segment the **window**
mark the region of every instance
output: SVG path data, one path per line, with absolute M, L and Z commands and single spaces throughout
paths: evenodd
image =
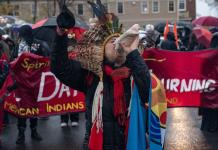
M 83 4 L 78 4 L 77 14 L 79 15 L 83 15 L 84 11 L 83 13 Z
M 179 0 L 179 11 L 186 11 L 186 0 Z
M 14 8 L 14 14 L 15 16 L 19 16 L 20 9 L 19 5 L 15 5 Z
M 11 9 L 9 9 L 9 13 L 8 14 L 16 16 L 19 16 L 20 14 L 20 6 L 18 5 L 12 5 Z
M 124 9 L 123 2 L 117 2 L 117 10 L 118 14 L 123 14 L 124 13 Z
M 152 12 L 155 13 L 159 13 L 159 1 L 157 0 L 153 0 L 152 5 Z
M 148 7 L 148 0 L 145 0 L 141 2 L 141 13 L 145 14 L 149 12 Z
M 168 12 L 173 13 L 171 12 L 175 12 L 175 4 L 174 0 L 169 0 L 168 3 Z

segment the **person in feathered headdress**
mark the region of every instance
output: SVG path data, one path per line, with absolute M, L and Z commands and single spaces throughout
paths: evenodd
M 135 84 L 137 85 L 141 99 L 141 104 L 143 105 L 148 102 L 149 96 L 149 91 L 151 82 L 150 78 L 150 74 L 147 66 L 137 50 L 139 42 L 138 34 L 139 26 L 135 25 L 129 29 L 127 33 L 120 37 L 123 25 L 119 25 L 118 19 L 115 15 L 107 13 L 100 0 L 97 0 L 97 3 L 89 2 L 92 7 L 94 12 L 98 18 L 98 23 L 87 31 L 84 34 L 82 38 L 75 47 L 75 49 L 68 54 L 67 49 L 67 38 L 64 30 L 58 27 L 53 51 L 51 57 L 51 70 L 61 82 L 77 90 L 84 92 L 86 96 L 86 129 L 84 145 L 84 149 L 99 150 L 124 150 L 126 143 L 125 131 L 128 111 L 131 95 L 131 83 L 130 76 L 133 76 Z M 117 45 L 115 49 L 115 41 Z

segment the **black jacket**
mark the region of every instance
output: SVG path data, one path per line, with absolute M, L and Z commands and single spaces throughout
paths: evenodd
M 176 42 L 175 38 L 174 33 L 170 32 L 167 34 L 167 39 L 162 42 L 160 47 L 162 48 L 160 49 L 168 50 L 172 50 L 176 51 L 177 50 L 177 46 L 175 40 Z
M 0 62 L 2 63 L 0 67 L 0 87 L 1 89 L 7 76 L 9 72 L 9 66 L 7 62 Z
M 85 93 L 86 97 L 86 120 L 87 118 L 86 126 L 86 136 L 89 136 L 91 127 L 92 103 L 94 95 L 97 85 L 99 81 L 99 77 L 95 75 L 91 72 L 82 68 L 79 62 L 72 60 L 68 60 L 67 45 L 67 38 L 65 37 L 56 36 L 55 43 L 51 56 L 51 70 L 60 81 L 72 88 L 81 91 Z M 103 144 L 104 142 L 104 149 L 112 150 L 123 149 L 124 143 L 125 143 L 124 138 L 124 132 L 123 127 L 119 126 L 113 112 L 113 84 L 112 79 L 104 74 L 103 81 L 104 86 L 103 105 L 103 121 L 104 139 Z M 137 85 L 142 102 L 143 103 L 148 102 L 150 83 L 151 83 L 150 78 L 150 74 L 147 66 L 137 50 L 135 50 L 129 54 L 128 54 L 125 65 L 130 69 L 132 74 L 135 82 Z M 127 103 L 128 106 L 131 96 L 130 80 L 129 78 L 124 81 L 125 94 Z M 89 75 L 93 76 L 91 83 L 87 79 Z

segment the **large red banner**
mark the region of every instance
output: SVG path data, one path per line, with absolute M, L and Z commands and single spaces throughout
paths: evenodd
M 149 49 L 144 51 L 143 56 L 147 64 L 154 74 L 156 74 L 163 84 L 166 90 L 166 94 L 168 103 L 168 107 L 183 106 L 190 106 L 197 107 L 201 106 L 203 107 L 218 108 L 218 50 L 205 50 L 189 52 L 178 52 L 165 50 L 153 49 Z
M 28 53 L 24 53 L 15 61 L 11 63 L 11 67 L 12 73 L 8 78 L 12 77 L 16 81 L 17 87 L 4 101 L 4 109 L 14 114 L 22 117 L 39 116 L 45 116 L 65 113 L 70 112 L 78 112 L 85 111 L 85 102 L 83 93 L 77 91 L 69 88 L 69 87 L 61 83 L 50 71 L 50 63 L 48 58 L 41 57 L 33 54 Z
M 154 74 L 156 74 L 163 84 L 166 90 L 167 99 L 168 103 L 168 107 L 183 106 L 191 106 L 198 107 L 200 106 L 214 108 L 218 108 L 218 50 L 207 50 L 191 52 L 177 52 L 155 49 L 149 49 L 144 52 L 143 56 L 147 64 Z M 45 58 L 28 53 L 24 53 L 15 61 L 11 65 L 12 74 L 7 79 L 11 85 L 12 79 L 17 81 L 17 89 L 4 100 L 4 109 L 12 113 L 23 117 L 36 116 L 43 116 L 66 113 L 67 112 L 76 112 L 85 111 L 85 106 L 84 95 L 78 91 L 74 90 L 63 84 L 50 72 L 50 66 L 48 58 Z

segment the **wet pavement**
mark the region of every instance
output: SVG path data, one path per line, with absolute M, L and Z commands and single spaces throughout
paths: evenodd
M 3 135 L 1 135 L 2 141 L 2 150 L 82 150 L 82 145 L 85 129 L 84 114 L 80 114 L 80 122 L 78 127 L 69 127 L 62 129 L 60 126 L 60 120 L 59 116 L 54 116 L 49 118 L 49 120 L 39 120 L 39 131 L 44 140 L 40 142 L 32 141 L 30 137 L 30 130 L 31 129 L 27 128 L 26 133 L 26 139 L 25 146 L 17 146 L 15 143 L 17 135 L 16 120 L 14 119 L 10 120 L 10 125 L 4 129 Z M 218 150 L 218 132 L 214 133 L 203 132 L 200 130 L 201 118 L 198 114 L 198 109 L 194 108 L 172 108 L 168 110 L 168 116 L 166 137 L 165 146 L 165 150 Z

